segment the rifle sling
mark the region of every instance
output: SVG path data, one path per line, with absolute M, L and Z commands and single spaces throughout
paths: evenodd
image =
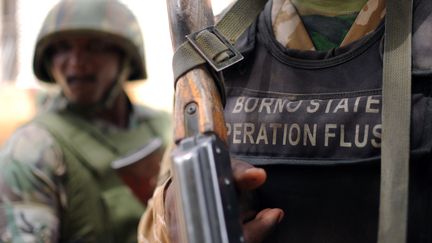
M 183 75 L 196 67 L 209 62 L 217 66 L 216 71 L 220 71 L 230 65 L 234 64 L 233 57 L 239 57 L 239 53 L 234 54 L 236 51 L 232 46 L 246 29 L 252 24 L 268 0 L 238 0 L 228 11 L 216 25 L 214 28 L 206 28 L 190 35 L 192 38 L 180 45 L 175 52 L 173 58 L 173 69 L 175 83 Z
M 383 77 L 382 132 L 381 165 L 381 182 L 378 239 L 378 243 L 401 243 L 406 242 L 407 236 L 407 221 L 409 178 L 410 121 L 411 107 L 411 46 L 412 24 L 412 0 L 387 0 L 386 9 L 384 54 L 383 61 Z

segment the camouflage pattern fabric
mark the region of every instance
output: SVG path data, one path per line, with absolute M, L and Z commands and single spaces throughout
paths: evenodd
M 327 50 L 333 48 L 345 46 L 363 37 L 374 30 L 381 22 L 385 15 L 385 0 L 368 0 L 364 5 L 364 0 L 354 1 L 342 1 L 340 7 L 336 8 L 331 5 L 325 4 L 329 1 L 273 0 L 272 17 L 273 29 L 276 39 L 284 46 L 291 49 L 308 50 Z M 333 2 L 336 0 L 328 0 Z
M 55 143 L 52 137 L 44 130 L 39 127 L 33 125 L 29 125 L 17 131 L 9 141 L 0 153 L 0 165 L 2 169 L 0 173 L 0 242 L 57 242 L 58 236 L 57 234 L 60 221 L 59 216 L 60 208 L 66 207 L 65 202 L 66 195 L 61 186 L 60 179 L 65 171 L 65 166 L 60 149 Z
M 309 15 L 301 16 L 303 23 L 309 34 L 317 51 L 326 51 L 335 48 L 339 47 L 355 19 L 357 15 L 357 12 L 350 14 L 331 17 L 316 15 Z
M 0 151 L 0 243 L 16 243 L 29 242 L 33 243 L 58 242 L 62 209 L 67 207 L 67 195 L 61 181 L 67 172 L 66 163 L 61 149 L 51 134 L 49 134 L 43 127 L 30 123 L 17 130 Z M 155 115 L 153 111 L 148 110 L 143 112 L 142 107 L 135 107 L 129 117 L 129 129 L 137 127 L 150 116 Z M 114 133 L 120 129 L 101 120 L 96 119 L 91 122 L 108 133 Z M 56 97 L 49 109 L 64 109 L 67 103 L 63 97 Z M 170 129 L 165 129 L 167 133 L 162 135 L 165 141 L 169 141 Z M 170 120 L 166 119 L 167 124 L 158 124 L 162 127 L 167 127 Z M 135 110 L 141 110 L 139 115 Z

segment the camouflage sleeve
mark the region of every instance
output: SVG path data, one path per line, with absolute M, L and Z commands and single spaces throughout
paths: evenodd
M 58 242 L 59 220 L 59 208 L 65 206 L 65 193 L 61 186 L 60 180 L 65 172 L 65 167 L 61 150 L 55 143 L 51 135 L 41 128 L 34 125 L 27 125 L 18 130 L 5 145 L 0 152 L 0 242 Z

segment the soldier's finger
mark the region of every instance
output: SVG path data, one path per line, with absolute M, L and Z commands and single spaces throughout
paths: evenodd
M 281 209 L 275 208 L 273 209 L 265 209 L 259 212 L 254 219 L 248 222 L 243 225 L 243 230 L 246 243 L 258 243 L 262 242 L 269 233 L 275 228 L 278 223 L 280 223 L 284 216 L 284 212 Z
M 265 170 L 261 169 L 262 168 L 257 168 L 246 162 L 239 160 L 233 159 L 232 162 L 233 175 L 237 185 L 238 189 L 243 190 L 251 190 L 255 189 L 260 186 L 265 182 L 267 176 Z

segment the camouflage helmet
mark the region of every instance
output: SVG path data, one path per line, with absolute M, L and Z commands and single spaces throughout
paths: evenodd
M 115 0 L 62 0 L 50 11 L 45 19 L 37 39 L 33 60 L 33 69 L 37 78 L 46 82 L 54 82 L 47 69 L 46 62 L 48 57 L 48 49 L 57 38 L 69 35 L 91 35 L 111 40 L 118 45 L 129 57 L 131 64 L 131 71 L 128 80 L 146 79 L 143 39 L 140 27 L 135 17 L 129 9 L 123 4 Z

